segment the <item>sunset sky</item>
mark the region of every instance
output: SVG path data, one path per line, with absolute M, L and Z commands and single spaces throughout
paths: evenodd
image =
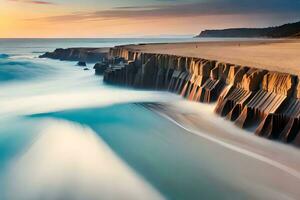
M 259 27 L 275 25 L 290 22 L 294 22 L 300 20 L 300 0 L 262 0 L 258 1 L 254 0 L 111 0 L 107 1 L 103 0 L 0 0 L 0 37 L 22 37 L 123 37 L 163 36 L 174 35 L 193 35 L 197 34 L 204 29 L 212 29 L 234 27 Z

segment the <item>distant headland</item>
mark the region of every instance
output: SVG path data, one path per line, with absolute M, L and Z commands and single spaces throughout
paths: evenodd
M 290 37 L 295 38 L 299 38 L 300 36 L 300 21 L 295 23 L 290 23 L 279 26 L 263 28 L 234 28 L 219 30 L 207 30 L 203 31 L 198 35 L 195 37 L 230 37 L 261 38 L 261 37 L 268 38 L 286 38 Z

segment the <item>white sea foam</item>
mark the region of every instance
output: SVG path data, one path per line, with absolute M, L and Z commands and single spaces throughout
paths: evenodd
M 20 82 L 11 82 L 8 84 L 2 84 L 0 87 L 1 91 L 0 98 L 1 111 L 0 109 L 0 117 L 14 115 L 27 115 L 46 112 L 57 111 L 67 109 L 110 105 L 118 103 L 143 102 L 168 101 L 172 99 L 180 98 L 173 94 L 161 92 L 140 91 L 122 88 L 108 86 L 103 84 L 102 78 L 94 76 L 93 70 L 87 71 L 83 71 L 82 69 L 72 65 L 72 63 L 59 63 L 56 61 L 49 61 L 52 65 L 57 67 L 57 70 L 61 73 L 54 74 L 48 77 L 44 77 Z
M 0 178 L 0 199 L 9 200 L 52 200 L 59 199 L 66 200 L 70 199 L 74 200 L 115 199 L 162 199 L 161 195 L 132 169 L 114 154 L 112 150 L 89 128 L 62 121 L 49 121 L 40 126 L 44 130 L 29 149 L 25 153 L 17 152 L 1 161 L 5 166 L 9 165 L 8 169 L 4 170 L 1 165 Z M 120 103 L 158 101 L 163 101 L 175 96 L 161 92 L 138 91 L 122 88 L 112 87 L 104 85 L 101 77 L 96 77 L 93 70 L 87 71 L 75 66 L 74 62 L 63 62 L 48 60 L 35 60 L 34 64 L 41 66 L 41 75 L 32 78 L 0 83 L 0 121 L 5 122 L 4 118 L 11 120 L 20 116 L 77 108 L 105 106 Z M 15 152 L 15 148 L 24 150 L 24 146 L 10 146 L 9 151 Z M 24 132 L 24 136 L 30 138 L 32 134 Z M 5 124 L 2 126 L 10 128 L 12 124 Z M 2 132 L 3 137 L 8 133 Z
M 89 128 L 65 121 L 47 120 L 41 125 L 45 127 L 42 132 L 31 147 L 27 151 L 11 164 L 4 180 L 5 186 L 5 200 L 48 200 L 66 200 L 70 199 L 74 200 L 119 199 L 129 200 L 140 199 L 164 199 L 160 194 L 117 157 L 103 141 Z

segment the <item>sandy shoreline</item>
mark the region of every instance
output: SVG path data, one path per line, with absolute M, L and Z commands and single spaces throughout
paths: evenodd
M 154 44 L 132 45 L 125 45 L 127 49 L 149 53 L 171 54 L 172 55 L 192 57 L 196 57 L 224 62 L 246 66 L 267 69 L 272 71 L 276 71 L 300 75 L 300 39 L 284 39 L 280 40 L 262 39 L 249 41 L 208 42 L 175 43 L 163 44 Z

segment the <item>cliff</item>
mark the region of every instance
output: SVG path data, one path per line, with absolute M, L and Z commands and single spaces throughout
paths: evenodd
M 215 30 L 207 30 L 203 31 L 197 36 L 195 37 L 250 37 L 248 38 L 254 37 L 258 38 L 259 37 L 277 38 L 294 37 L 299 37 L 300 33 L 300 22 L 295 22 L 297 23 L 291 23 L 280 26 L 264 28 L 235 28 L 231 29 Z
M 163 90 L 167 90 L 178 94 L 190 100 L 207 103 L 216 102 L 215 112 L 220 115 L 232 121 L 237 125 L 243 128 L 255 128 L 256 135 L 262 136 L 267 138 L 300 145 L 300 90 L 299 77 L 291 74 L 271 71 L 244 66 L 193 57 L 188 57 L 164 54 L 146 53 L 139 51 L 135 51 L 125 46 L 119 46 L 111 49 L 109 54 L 111 66 L 104 72 L 104 81 L 111 84 L 117 84 L 140 88 Z
M 38 57 L 43 58 L 47 58 L 56 59 L 64 61 L 75 61 L 86 62 L 95 63 L 99 61 L 101 61 L 108 56 L 109 49 L 107 48 L 72 48 L 64 49 L 58 48 L 60 49 L 57 49 L 53 52 L 48 52 Z

